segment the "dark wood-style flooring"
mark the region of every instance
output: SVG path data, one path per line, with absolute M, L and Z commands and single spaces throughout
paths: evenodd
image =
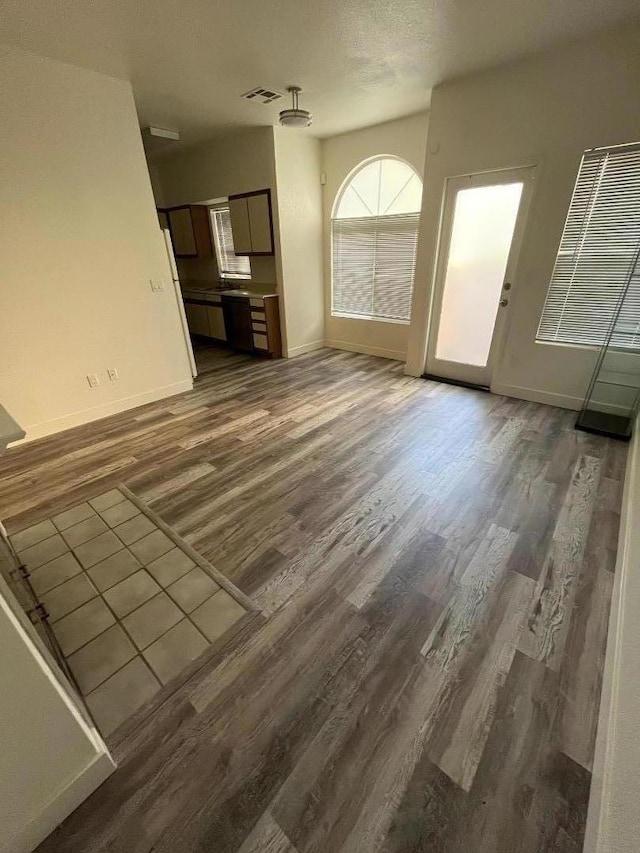
M 11 532 L 123 482 L 258 604 L 263 614 L 254 614 L 109 740 L 120 768 L 40 848 L 41 853 L 462 853 L 579 853 L 582 847 L 604 656 L 626 448 L 620 443 L 574 431 L 571 412 L 403 376 L 400 363 L 326 350 L 287 361 L 263 362 L 222 353 L 211 361 L 192 392 L 15 449 L 1 458 L 0 513 Z

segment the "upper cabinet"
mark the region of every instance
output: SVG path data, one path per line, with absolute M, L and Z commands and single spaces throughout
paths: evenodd
M 234 249 L 235 254 L 251 254 L 252 250 L 251 234 L 247 201 L 247 197 L 229 197 L 229 207 Z
M 229 196 L 229 206 L 235 253 L 237 255 L 273 255 L 273 235 L 270 190 L 261 191 L 233 196 Z
M 166 213 L 174 252 L 178 258 L 209 258 L 213 256 L 213 250 L 209 220 L 208 208 L 204 205 L 186 205 L 167 209 Z

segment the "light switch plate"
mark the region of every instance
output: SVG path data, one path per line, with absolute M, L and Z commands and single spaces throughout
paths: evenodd
M 107 374 L 110 381 L 114 381 L 118 380 L 119 376 L 118 373 L 117 368 L 113 367 L 107 369 Z
M 164 283 L 162 279 L 150 279 L 151 290 L 154 292 L 160 292 L 164 291 Z
M 98 387 L 100 383 L 97 374 L 90 374 L 86 377 L 90 387 L 93 388 Z

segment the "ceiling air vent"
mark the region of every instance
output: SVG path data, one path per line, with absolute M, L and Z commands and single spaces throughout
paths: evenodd
M 281 93 L 276 92 L 272 90 L 261 87 L 257 87 L 245 93 L 241 97 L 248 100 L 255 100 L 264 104 L 269 104 L 283 97 Z

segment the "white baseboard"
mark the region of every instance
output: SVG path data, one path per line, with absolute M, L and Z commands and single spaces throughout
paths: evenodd
M 98 754 L 89 766 L 80 774 L 37 815 L 29 823 L 19 834 L 11 839 L 6 849 L 6 853 L 30 853 L 70 814 L 114 772 L 115 764 L 107 753 Z
M 411 366 L 410 366 L 408 362 L 405 365 L 403 372 L 405 376 L 412 376 L 416 378 L 420 377 L 424 371 L 417 370 Z
M 622 503 L 621 520 L 604 671 L 584 849 L 584 853 L 637 853 L 640 834 L 640 815 L 638 811 L 640 796 L 640 677 L 637 662 L 640 657 L 640 576 L 638 572 L 638 557 L 640 547 L 640 432 L 635 432 L 630 445 Z
M 504 384 L 498 382 L 491 385 L 491 392 L 528 401 L 540 403 L 577 411 L 581 410 L 584 402 L 584 398 L 547 391 L 540 389 Z M 628 415 L 629 408 L 612 404 L 599 404 L 599 408 L 603 411 L 612 414 Z
M 24 427 L 26 434 L 25 439 L 10 445 L 14 446 L 57 433 L 64 430 L 119 413 L 149 403 L 194 389 L 192 378 L 169 385 L 126 397 L 86 409 L 74 412 L 46 421 Z
M 285 357 L 290 358 L 323 348 L 325 347 L 325 340 L 318 340 L 287 349 Z
M 582 408 L 583 399 L 578 397 L 550 392 L 535 388 L 498 383 L 491 383 L 491 389 L 492 393 L 508 396 L 528 401 L 535 402 L 578 411 Z
M 327 347 L 346 351 L 359 353 L 401 361 L 405 361 L 406 357 L 406 352 L 365 345 L 339 340 L 325 340 L 325 346 Z

